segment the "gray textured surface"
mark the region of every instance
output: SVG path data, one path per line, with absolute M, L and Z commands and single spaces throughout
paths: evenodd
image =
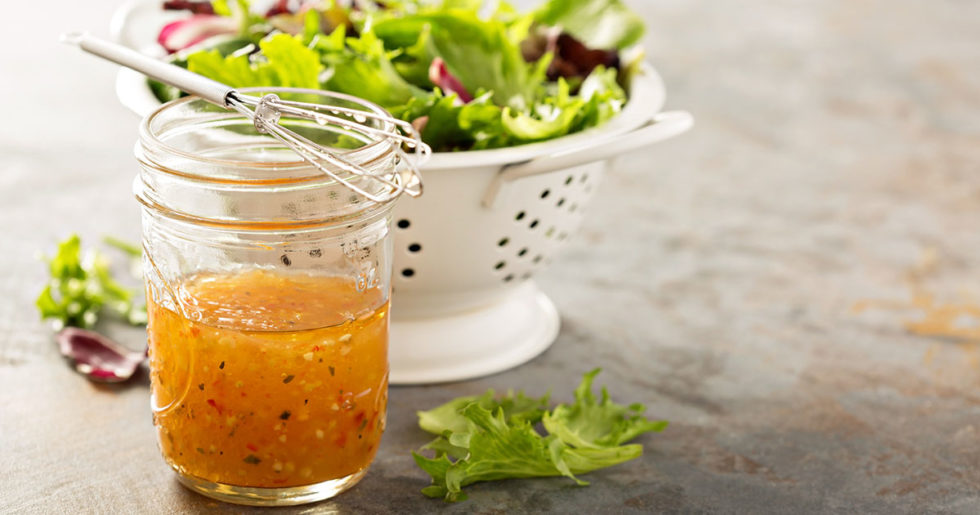
M 522 368 L 480 380 L 434 387 L 393 388 L 388 433 L 371 472 L 357 488 L 332 501 L 308 507 L 310 512 L 747 512 L 980 512 L 980 341 L 976 320 L 958 320 L 959 339 L 908 330 L 928 306 L 976 304 L 980 286 L 980 3 L 915 1 L 727 2 L 661 0 L 637 2 L 650 24 L 649 56 L 666 77 L 670 106 L 690 109 L 699 121 L 694 133 L 643 154 L 628 157 L 604 186 L 582 233 L 539 281 L 563 313 L 563 332 L 550 351 Z M 13 23 L 2 32 L 0 97 L 5 103 L 0 135 L 0 496 L 4 512 L 166 512 L 239 511 L 188 493 L 177 485 L 155 449 L 144 382 L 122 389 L 96 388 L 67 370 L 54 349 L 49 329 L 37 321 L 32 300 L 45 275 L 33 255 L 74 230 L 91 240 L 103 234 L 137 235 L 137 209 L 130 197 L 135 120 L 116 103 L 112 91 L 113 68 L 53 43 L 63 29 L 104 27 L 114 4 L 66 3 L 52 8 L 44 25 Z M 673 421 L 666 432 L 641 439 L 648 452 L 639 460 L 587 476 L 593 486 L 578 489 L 563 479 L 476 485 L 465 504 L 446 506 L 417 493 L 427 482 L 407 453 L 427 439 L 416 426 L 412 411 L 488 387 L 551 390 L 565 400 L 582 372 L 598 364 L 615 398 L 645 402 L 654 415 Z M 870 299 L 884 300 L 861 312 L 854 307 Z M 138 346 L 138 331 L 121 337 Z

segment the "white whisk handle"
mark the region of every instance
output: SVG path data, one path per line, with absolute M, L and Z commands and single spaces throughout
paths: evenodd
M 62 35 L 62 41 L 76 45 L 85 51 L 139 72 L 191 94 L 199 96 L 213 103 L 227 107 L 227 97 L 236 90 L 225 85 L 179 67 L 142 54 L 129 48 L 83 33 L 75 32 Z

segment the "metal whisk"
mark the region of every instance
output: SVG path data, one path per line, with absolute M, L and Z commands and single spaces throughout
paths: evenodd
M 220 106 L 234 110 L 250 119 L 258 132 L 271 135 L 320 171 L 362 196 L 376 202 L 386 202 L 404 193 L 416 197 L 423 191 L 419 168 L 431 154 L 431 149 L 422 141 L 419 133 L 413 125 L 390 115 L 332 105 L 326 105 L 284 100 L 273 94 L 257 97 L 244 94 L 226 85 L 176 66 L 147 56 L 126 47 L 97 38 L 85 33 L 63 34 L 62 41 L 76 45 L 88 52 L 139 72 Z M 335 125 L 374 140 L 387 140 L 393 144 L 401 169 L 382 174 L 374 173 L 344 158 L 342 153 L 329 150 L 278 123 L 283 115 L 313 121 L 321 125 Z M 382 184 L 381 192 L 372 193 L 354 183 L 361 178 Z M 382 129 L 369 125 L 368 120 L 380 122 Z

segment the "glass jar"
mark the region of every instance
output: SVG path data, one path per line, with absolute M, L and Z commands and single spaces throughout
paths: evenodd
M 133 188 L 142 208 L 153 417 L 162 454 L 184 485 L 205 495 L 229 502 L 259 505 L 299 504 L 328 498 L 354 485 L 365 473 L 377 450 L 385 424 L 388 371 L 388 310 L 392 249 L 388 226 L 393 202 L 371 203 L 314 168 L 273 138 L 258 133 L 247 118 L 190 96 L 164 106 L 143 121 L 136 153 L 142 168 Z M 398 142 L 351 133 L 348 126 L 284 119 L 279 123 L 326 147 L 331 147 L 371 173 L 387 174 L 396 168 Z M 377 106 L 345 96 L 320 91 L 265 88 L 284 97 L 384 114 Z M 389 122 L 367 120 L 381 131 L 395 130 Z M 370 181 L 361 181 L 361 188 L 380 187 Z

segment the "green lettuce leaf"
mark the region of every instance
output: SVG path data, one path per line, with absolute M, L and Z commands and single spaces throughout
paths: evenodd
M 503 127 L 518 140 L 523 142 L 540 141 L 555 138 L 569 133 L 584 103 L 580 100 L 560 106 L 545 104 L 538 104 L 533 114 L 506 108 L 503 119 Z
M 519 47 L 508 34 L 506 24 L 493 19 L 485 20 L 479 18 L 475 12 L 457 9 L 450 9 L 423 13 L 396 18 L 388 18 L 377 22 L 372 29 L 389 49 L 414 47 L 425 33 L 427 49 L 414 54 L 416 68 L 427 70 L 433 58 L 437 55 L 442 58 L 451 74 L 459 79 L 469 92 L 484 91 L 492 92 L 494 103 L 503 106 L 522 107 L 530 101 L 537 84 L 531 80 L 531 65 L 525 62 Z
M 321 54 L 323 62 L 330 67 L 329 77 L 324 84 L 326 89 L 350 94 L 376 103 L 388 109 L 404 104 L 416 97 L 426 97 L 430 94 L 406 81 L 398 72 L 391 61 L 391 55 L 385 50 L 383 42 L 371 31 L 367 30 L 361 34 L 360 38 L 346 38 L 346 48 Z M 338 27 L 337 31 L 344 30 Z
M 549 433 L 556 436 L 563 442 L 580 449 L 595 449 L 615 447 L 629 441 L 646 432 L 659 432 L 667 427 L 667 421 L 652 421 L 643 416 L 644 406 L 640 404 L 633 404 L 628 407 L 611 402 L 607 389 L 603 386 L 601 401 L 597 402 L 592 391 L 592 382 L 601 369 L 596 369 L 584 375 L 582 381 L 575 391 L 575 402 L 571 405 L 560 405 L 550 412 L 544 414 L 542 421 L 544 426 Z
M 644 24 L 641 18 L 620 0 L 550 0 L 535 12 L 536 21 L 546 25 L 558 26 L 584 43 L 587 47 L 601 49 L 625 48 L 639 42 L 644 33 Z
M 112 277 L 109 260 L 102 254 L 93 250 L 83 256 L 80 238 L 75 234 L 60 243 L 54 256 L 47 260 L 51 279 L 38 296 L 36 304 L 43 319 L 52 319 L 58 328 L 69 326 L 89 328 L 95 325 L 103 309 L 107 308 L 134 325 L 146 322 L 145 305 L 138 306 L 133 302 L 139 291 L 124 286 Z M 109 244 L 127 252 L 131 257 L 138 258 L 138 247 L 116 240 L 110 240 Z
M 175 56 L 175 63 L 234 87 L 259 87 L 264 86 L 321 88 L 354 95 L 376 103 L 420 128 L 424 140 L 436 151 L 493 149 L 555 138 L 601 124 L 620 111 L 626 98 L 614 71 L 598 68 L 586 79 L 574 78 L 571 83 L 548 81 L 547 74 L 553 56 L 549 53 L 526 63 L 520 47 L 538 23 L 558 23 L 580 34 L 593 34 L 593 44 L 610 24 L 622 23 L 614 33 L 626 37 L 619 45 L 634 39 L 636 17 L 617 0 L 550 1 L 541 9 L 523 14 L 506 1 L 495 2 L 493 11 L 481 0 L 392 0 L 376 5 L 371 2 L 348 3 L 330 0 L 305 12 L 299 19 L 303 26 L 297 36 L 276 33 L 268 21 L 249 11 L 247 0 L 224 0 L 215 6 L 221 14 L 243 20 L 241 34 L 208 42 L 209 48 Z M 446 71 L 463 85 L 473 100 L 465 104 L 452 92 L 443 92 L 428 78 L 431 65 L 437 57 L 444 61 Z M 150 80 L 150 85 L 158 99 L 169 100 L 182 94 L 175 89 Z M 260 48 L 253 53 L 252 42 Z
M 190 54 L 187 58 L 189 70 L 236 88 L 271 86 L 319 89 L 320 85 L 319 77 L 323 69 L 319 54 L 302 43 L 302 38 L 280 33 L 272 35 L 260 41 L 259 46 L 263 60 L 253 63 L 248 55 L 239 55 L 235 54 L 224 56 L 217 50 L 204 50 Z
M 523 392 L 508 391 L 504 396 L 498 396 L 492 389 L 479 396 L 467 396 L 457 398 L 430 410 L 417 412 L 420 427 L 427 432 L 440 435 L 446 431 L 461 432 L 466 431 L 469 427 L 468 419 L 460 411 L 469 405 L 474 404 L 493 413 L 501 409 L 507 422 L 523 420 L 533 424 L 540 421 L 548 406 L 548 395 L 538 398 L 527 397 Z
M 514 141 L 525 142 L 548 140 L 583 130 L 603 123 L 621 111 L 626 101 L 626 94 L 616 81 L 616 70 L 599 66 L 581 83 L 578 95 L 572 95 L 570 85 L 561 77 L 553 87 L 544 91 L 539 102 L 529 111 L 516 110 L 508 108 L 504 110 L 502 121 L 503 128 Z
M 568 446 L 555 436 L 542 437 L 527 420 L 507 420 L 501 407 L 494 414 L 475 403 L 470 403 L 459 412 L 469 423 L 468 431 L 458 432 L 448 431 L 426 448 L 436 450 L 436 457 L 430 458 L 413 452 L 415 463 L 432 477 L 432 485 L 423 489 L 423 494 L 451 502 L 465 500 L 466 496 L 462 491 L 463 487 L 477 482 L 516 478 L 565 476 L 583 486 L 589 483 L 578 479 L 575 475 L 618 464 L 640 456 L 642 452 L 641 445 L 630 445 L 604 449 L 588 449 L 581 451 Z
M 642 416 L 643 406 L 636 404 L 626 407 L 613 403 L 604 388 L 601 402 L 596 402 L 590 388 L 599 369 L 586 373 L 575 393 L 576 402 L 570 406 L 560 405 L 550 412 L 546 411 L 547 397 L 535 398 L 511 392 L 499 397 L 491 390 L 479 396 L 460 397 L 428 411 L 419 412 L 419 425 L 426 431 L 441 435 L 421 449 L 435 454 L 431 457 L 413 452 L 414 461 L 432 478 L 432 484 L 422 490 L 423 494 L 452 502 L 466 499 L 463 487 L 477 482 L 503 479 L 558 476 L 568 477 L 580 485 L 588 484 L 576 476 L 630 460 L 642 455 L 642 445 L 625 443 L 645 432 L 662 430 L 667 422 L 652 422 Z M 542 435 L 533 427 L 539 419 L 550 434 Z

